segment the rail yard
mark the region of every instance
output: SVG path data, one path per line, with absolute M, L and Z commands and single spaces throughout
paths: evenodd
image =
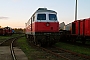
M 0 39 L 0 60 L 90 60 L 90 10 L 89 5 L 90 7 L 90 1 L 88 0 L 74 0 L 70 1 L 64 0 L 57 0 L 53 1 L 49 0 L 38 0 L 40 1 L 34 0 L 8 0 L 2 1 L 4 0 L 0 1 Z
M 75 60 L 75 57 L 77 57 L 76 59 L 79 60 L 81 59 L 81 60 L 89 60 L 90 58 L 89 57 L 90 57 L 90 55 L 87 54 L 80 53 L 73 51 L 73 47 L 72 50 L 66 49 L 62 47 L 58 47 L 58 48 L 56 47 L 56 48 L 55 47 L 41 47 L 39 46 L 39 47 L 35 45 L 30 42 L 27 44 L 27 41 L 25 40 L 25 38 L 22 39 L 20 39 L 24 41 L 24 43 L 23 42 L 21 43 L 21 41 L 19 41 L 21 45 L 22 44 L 23 47 L 20 48 L 24 49 L 24 51 L 27 50 L 25 53 L 28 55 L 29 59 L 31 59 L 31 58 L 35 60 L 35 59 L 45 59 L 45 60 L 50 59 L 52 60 L 52 57 L 55 57 L 53 58 L 54 60 L 60 60 L 61 59 L 61 60 L 71 60 L 74 59 Z M 30 51 L 31 53 L 27 54 L 27 52 L 29 52 Z M 67 48 L 70 48 L 71 46 L 68 46 Z M 24 46 L 23 44 L 26 44 L 26 46 Z M 84 47 L 83 49 L 86 51 L 84 48 L 86 48 Z M 79 49 L 76 49 L 76 50 L 79 50 Z M 34 55 L 34 58 L 32 57 Z M 87 50 L 89 52 L 89 50 Z M 49 58 L 46 58 L 49 57 Z M 30 44 L 28 45 L 28 44 Z M 39 52 L 37 53 L 37 52 Z M 44 53 L 42 54 L 42 53 Z M 26 42 L 26 43 L 25 43 Z M 23 44 L 22 43 L 23 43 Z M 61 45 L 62 46 L 62 45 Z M 64 45 L 65 46 L 65 45 Z M 89 49 L 89 48 L 88 48 Z M 33 51 L 32 50 L 33 50 Z M 80 52 L 80 51 L 79 51 Z
M 60 24 L 59 23 L 58 19 L 57 18 L 57 12 L 53 10 L 50 10 L 46 8 L 38 8 L 25 24 L 25 28 L 24 33 L 22 29 L 16 30 L 13 29 L 9 27 L 1 28 L 0 29 L 0 51 L 1 51 L 0 55 L 0 59 L 5 60 L 5 59 L 12 60 L 38 60 L 42 59 L 47 60 L 90 60 L 90 30 L 89 28 L 90 18 L 86 18 L 77 20 L 74 21 L 69 24 L 65 25 L 64 22 Z
M 74 51 L 67 49 L 66 49 L 62 47 L 58 47 L 58 49 L 56 45 L 56 47 L 51 46 L 47 47 L 41 47 L 34 44 L 29 41 L 29 39 L 26 39 L 23 35 L 23 37 L 17 40 L 17 43 L 16 40 L 14 44 L 14 48 L 16 55 L 15 53 L 16 57 L 12 58 L 11 53 L 9 49 L 10 49 L 10 46 L 9 46 L 12 41 L 14 40 L 13 35 L 11 38 L 7 38 L 11 36 L 6 36 L 4 39 L 4 36 L 1 36 L 0 37 L 2 37 L 2 41 L 0 38 L 1 42 L 0 40 L 0 51 L 4 51 L 1 53 L 0 52 L 1 57 L 0 55 L 0 59 L 5 59 L 3 60 L 7 59 L 12 60 L 12 59 L 16 59 L 17 57 L 17 60 L 20 60 L 20 51 L 21 53 L 21 57 L 24 56 L 22 52 L 22 51 L 26 54 L 26 55 L 28 59 L 28 60 L 35 59 L 33 60 L 40 59 L 45 59 L 45 60 L 49 59 L 53 60 L 51 59 L 56 60 L 60 60 L 58 59 L 65 60 L 73 60 L 71 59 L 78 60 L 89 60 L 90 58 L 90 54 L 88 55 L 89 54 L 78 53 Z M 17 34 L 16 36 L 19 36 L 20 34 L 19 35 Z M 6 43 L 4 42 L 9 41 Z M 89 47 L 87 50 L 88 52 Z M 69 45 L 68 48 L 70 48 Z M 6 58 L 2 58 L 5 57 L 6 56 Z M 24 59 L 23 57 L 22 60 Z M 21 48 L 22 50 L 21 52 Z M 31 50 L 31 54 L 30 52 Z M 6 39 L 8 40 L 5 40 Z M 35 57 L 32 57 L 33 56 Z M 78 58 L 75 58 L 76 57 Z

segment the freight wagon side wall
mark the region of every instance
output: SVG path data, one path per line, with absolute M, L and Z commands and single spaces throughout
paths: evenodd
M 80 20 L 75 20 L 77 21 L 72 22 L 72 34 L 77 35 L 81 34 L 80 33 Z
M 84 31 L 85 29 L 84 30 L 85 26 L 84 28 L 85 23 L 84 25 L 84 20 L 81 20 L 80 23 L 80 35 L 84 35 Z
M 90 18 L 88 19 L 86 19 L 85 22 L 85 34 L 84 32 L 85 36 L 90 36 Z
M 90 36 L 90 18 L 86 19 L 80 20 L 77 20 L 73 22 L 72 23 L 72 34 L 76 35 L 89 36 Z

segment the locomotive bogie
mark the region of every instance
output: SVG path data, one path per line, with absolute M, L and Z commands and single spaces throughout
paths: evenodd
M 59 39 L 60 35 L 56 32 L 55 33 L 51 32 L 42 32 L 44 33 L 40 32 L 35 32 L 35 35 L 27 35 L 27 39 L 28 38 L 30 42 L 32 42 L 37 45 L 46 46 L 50 46 L 54 44 L 59 41 Z

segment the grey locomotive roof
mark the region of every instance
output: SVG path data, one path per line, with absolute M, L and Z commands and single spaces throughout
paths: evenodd
M 52 10 L 48 10 L 47 8 L 38 8 L 38 10 L 34 13 L 39 12 L 49 12 L 56 13 L 56 12 Z
M 36 11 L 31 17 L 36 13 L 39 12 L 47 12 L 56 13 L 58 13 L 52 10 L 48 10 L 47 8 L 38 8 L 38 10 L 36 10 Z

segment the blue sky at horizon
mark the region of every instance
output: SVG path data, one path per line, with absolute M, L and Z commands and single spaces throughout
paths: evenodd
M 5 27 L 5 26 L 9 26 L 13 28 L 25 28 L 25 24 L 33 13 L 39 8 L 43 7 L 47 8 L 51 10 L 55 10 L 57 12 L 58 18 L 58 19 L 60 23 L 65 22 L 65 24 L 72 23 L 70 22 L 74 21 L 75 17 L 74 18 L 75 12 L 75 0 L 0 0 L 0 26 Z M 90 17 L 90 0 L 78 0 L 78 19 L 86 18 Z

